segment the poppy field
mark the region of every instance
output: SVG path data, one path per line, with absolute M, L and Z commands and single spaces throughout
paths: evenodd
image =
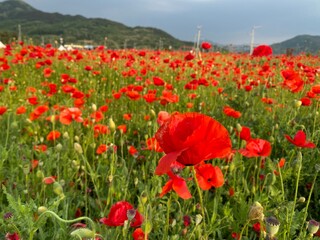
M 99 47 L 91 51 L 82 50 L 60 51 L 49 45 L 42 47 L 13 43 L 0 50 L 0 183 L 0 239 L 135 239 L 310 239 L 319 237 L 320 205 L 319 179 L 320 163 L 320 61 L 318 56 L 306 55 L 289 56 L 285 55 L 274 56 L 266 45 L 256 49 L 252 55 L 232 53 L 224 54 L 212 51 L 210 44 L 203 42 L 201 52 L 126 49 L 114 50 Z

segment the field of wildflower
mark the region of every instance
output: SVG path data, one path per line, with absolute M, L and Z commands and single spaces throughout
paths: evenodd
M 49 45 L 42 47 L 13 43 L 0 50 L 0 214 L 0 239 L 115 239 L 153 240 L 158 239 L 309 239 L 319 237 L 320 197 L 318 173 L 320 169 L 320 115 L 320 61 L 318 56 L 306 55 L 289 56 L 285 55 L 273 56 L 267 46 L 258 47 L 253 55 L 232 53 L 224 54 L 212 51 L 210 44 L 203 42 L 201 52 L 153 50 L 110 50 L 100 47 L 91 51 L 80 50 L 60 51 Z

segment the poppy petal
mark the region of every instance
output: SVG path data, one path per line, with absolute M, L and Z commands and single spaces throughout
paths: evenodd
M 174 152 L 171 152 L 167 154 L 160 159 L 155 171 L 155 174 L 158 175 L 162 175 L 167 173 L 170 171 L 170 167 L 171 165 L 185 149 Z

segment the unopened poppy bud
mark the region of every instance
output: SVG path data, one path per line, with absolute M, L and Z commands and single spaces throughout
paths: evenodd
M 80 228 L 75 230 L 70 233 L 71 236 L 77 237 L 81 239 L 86 238 L 93 238 L 95 237 L 95 233 L 91 230 L 87 228 Z
M 250 221 L 254 220 L 258 220 L 262 221 L 264 218 L 263 208 L 261 204 L 260 203 L 256 201 L 250 208 L 248 215 L 248 218 Z
M 302 101 L 298 100 L 296 100 L 294 101 L 294 105 L 297 109 L 298 108 L 302 105 Z
M 134 185 L 137 185 L 139 183 L 139 179 L 136 177 L 134 180 Z
M 202 215 L 198 214 L 197 213 L 195 220 L 196 226 L 200 224 L 201 223 L 203 218 Z
M 41 138 L 39 139 L 42 144 L 44 142 L 44 138 L 43 137 L 39 137 Z
M 299 203 L 304 203 L 306 199 L 304 198 L 306 197 L 301 197 L 296 201 Z
M 141 201 L 143 205 L 147 202 L 147 194 L 146 193 L 142 193 L 141 196 Z
M 280 223 L 275 217 L 268 217 L 265 219 L 266 227 L 266 232 L 270 239 L 274 239 L 273 238 L 277 233 L 279 229 Z
M 64 140 L 65 139 L 69 139 L 69 135 L 68 132 L 64 132 L 63 135 Z
M 54 123 L 55 121 L 55 116 L 53 115 L 51 115 L 50 120 L 51 123 Z
M 111 175 L 109 175 L 108 180 L 110 183 L 113 181 L 113 176 Z
M 147 221 L 145 224 L 145 234 L 147 234 L 147 235 L 151 232 L 152 228 L 152 225 L 150 221 Z
M 80 139 L 79 136 L 75 136 L 74 139 L 76 142 L 79 142 Z
M 236 127 L 237 131 L 240 132 L 242 131 L 242 126 L 238 123 L 237 122 Z
M 63 191 L 63 189 L 61 185 L 59 184 L 61 183 L 55 182 L 53 184 L 53 189 L 54 193 L 61 197 L 64 196 Z
M 154 110 L 152 108 L 150 111 L 152 117 L 156 117 L 156 114 Z
M 25 164 L 23 167 L 23 171 L 25 175 L 29 174 L 30 172 L 30 168 L 29 164 Z
M 45 206 L 41 206 L 37 208 L 39 209 L 37 210 L 39 215 L 47 211 L 47 208 Z
M 109 127 L 111 131 L 115 131 L 116 127 L 116 125 L 112 118 L 109 118 Z
M 319 222 L 318 222 L 314 220 L 310 220 L 308 223 L 308 230 L 310 234 L 311 235 L 315 234 L 319 229 Z
M 60 152 L 62 149 L 63 148 L 62 144 L 58 143 L 55 147 L 56 151 Z
M 74 142 L 74 147 L 75 151 L 79 153 L 80 154 L 84 153 L 83 152 L 82 148 L 80 144 L 76 142 L 75 144 Z
M 40 170 L 39 169 L 36 173 L 36 176 L 39 178 L 43 179 L 44 177 L 44 173 Z
M 93 102 L 92 106 L 91 106 L 93 111 L 96 111 L 97 109 L 96 103 L 95 105 Z

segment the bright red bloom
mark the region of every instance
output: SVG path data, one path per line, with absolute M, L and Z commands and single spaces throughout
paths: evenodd
M 0 115 L 2 115 L 7 111 L 7 107 L 3 106 L 0 106 Z
M 16 113 L 17 115 L 24 114 L 26 112 L 26 108 L 23 106 L 21 106 L 16 109 Z
M 145 234 L 141 228 L 137 228 L 137 230 L 136 228 L 132 234 L 133 239 L 136 240 L 144 240 L 149 238 L 146 238 Z
M 120 201 L 116 203 L 111 207 L 110 212 L 107 218 L 105 217 L 100 219 L 100 222 L 105 225 L 110 226 L 123 226 L 125 221 L 129 219 L 128 218 L 127 214 L 128 210 L 133 209 L 133 206 L 129 203 L 125 201 Z M 135 215 L 131 222 L 130 226 L 133 227 L 138 227 L 142 225 L 144 219 L 142 215 L 137 211 L 136 211 Z
M 231 151 L 231 142 L 228 131 L 217 121 L 208 116 L 195 112 L 185 113 L 186 114 L 177 113 L 173 114 L 168 120 L 164 122 L 157 132 L 155 136 L 159 144 L 166 154 L 165 156 L 161 158 L 155 172 L 158 176 L 164 174 L 170 171 L 170 165 L 175 161 L 176 161 L 183 165 L 196 165 L 203 161 L 215 158 L 222 158 L 227 156 Z
M 20 240 L 20 238 L 18 234 L 16 233 L 10 234 L 12 233 L 7 233 L 5 237 L 6 240 Z
M 306 140 L 306 134 L 301 130 L 299 130 L 296 134 L 293 139 L 292 139 L 289 135 L 285 134 L 286 139 L 293 144 L 298 147 L 309 148 L 315 148 L 316 146 L 315 144 L 311 142 Z
M 127 126 L 124 124 L 117 126 L 117 130 L 118 128 L 122 134 L 123 132 L 123 134 L 127 132 Z
M 302 104 L 302 106 L 308 106 L 312 105 L 312 102 L 310 98 L 306 97 L 302 97 L 300 100 Z
M 59 131 L 55 130 L 53 131 L 51 131 L 47 136 L 47 140 L 49 141 L 53 141 L 57 139 L 61 136 L 61 133 Z
M 133 146 L 129 146 L 128 149 L 129 154 L 133 156 L 137 156 L 138 154 L 138 150 Z
M 188 199 L 192 197 L 192 196 L 188 189 L 185 179 L 172 173 L 170 170 L 168 173 L 167 173 L 170 178 L 170 179 L 165 185 L 162 189 L 162 192 L 160 193 L 160 197 L 162 197 L 170 191 L 173 190 L 183 199 Z
M 55 181 L 55 177 L 53 176 L 49 176 L 51 177 L 47 177 L 43 178 L 42 182 L 46 184 L 47 185 L 53 184 Z
M 163 152 L 162 148 L 160 146 L 155 137 L 151 137 L 153 138 L 149 138 L 146 140 L 147 148 L 148 150 L 152 150 L 158 152 Z
M 210 43 L 208 42 L 202 42 L 201 47 L 203 49 L 207 50 L 211 48 L 212 47 Z
M 252 55 L 253 56 L 257 56 L 259 57 L 272 55 L 272 48 L 270 46 L 266 45 L 260 45 L 255 48 L 254 49 Z
M 75 107 L 71 108 L 67 108 L 65 109 L 61 112 L 60 113 L 59 119 L 62 124 L 66 124 L 67 125 L 71 124 L 73 120 L 77 122 L 83 122 L 83 120 L 81 116 L 82 114 L 81 110 L 78 108 Z
M 223 174 L 221 170 L 218 166 L 213 166 L 210 164 L 203 164 L 196 167 L 196 175 L 198 183 L 201 189 L 206 190 L 208 190 L 213 187 L 217 188 L 223 186 L 224 182 L 224 178 Z
M 223 109 L 224 114 L 230 117 L 236 118 L 240 118 L 241 116 L 241 112 L 237 111 L 234 109 L 228 106 L 225 106 Z
M 99 145 L 99 146 L 96 151 L 97 154 L 101 154 L 107 151 L 108 149 L 107 145 L 106 144 L 103 144 Z
M 250 128 L 243 126 L 242 125 L 241 131 L 239 134 L 237 131 L 237 135 L 241 138 L 240 139 L 247 141 L 249 141 L 251 138 L 251 132 Z
M 254 157 L 266 157 L 270 155 L 271 153 L 271 146 L 270 142 L 267 141 L 262 139 L 251 139 L 251 140 L 247 142 L 245 149 L 242 149 L 238 150 L 242 155 L 249 158 Z
M 166 121 L 170 118 L 171 115 L 167 112 L 165 111 L 161 111 L 158 113 L 157 122 L 159 125 L 160 126 L 162 126 L 165 122 Z

